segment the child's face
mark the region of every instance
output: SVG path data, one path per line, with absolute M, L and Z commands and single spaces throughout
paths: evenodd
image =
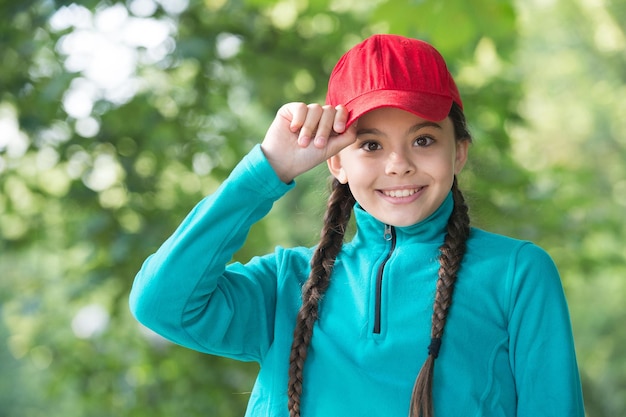
M 469 141 L 455 141 L 453 124 L 449 118 L 436 122 L 428 121 L 408 112 L 394 108 L 387 107 L 370 111 L 358 119 L 357 141 L 328 160 L 328 164 L 332 174 L 343 183 L 347 182 L 356 200 L 366 211 L 385 224 L 396 226 L 407 226 L 417 223 L 432 214 L 442 203 L 451 189 L 454 176 L 460 172 L 466 161 Z

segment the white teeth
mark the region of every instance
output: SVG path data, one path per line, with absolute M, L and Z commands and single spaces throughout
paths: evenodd
M 416 193 L 418 189 L 404 189 L 402 190 L 398 190 L 384 191 L 384 194 L 390 197 L 398 198 L 401 197 L 407 197 L 412 195 Z

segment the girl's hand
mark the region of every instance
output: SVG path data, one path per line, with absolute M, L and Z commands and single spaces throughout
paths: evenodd
M 352 124 L 347 131 L 345 124 L 348 117 L 348 111 L 341 105 L 335 107 L 327 105 L 296 103 L 287 103 L 280 108 L 261 145 L 262 150 L 277 174 L 285 183 L 289 183 L 297 176 L 315 167 L 351 144 L 356 140 L 356 123 Z

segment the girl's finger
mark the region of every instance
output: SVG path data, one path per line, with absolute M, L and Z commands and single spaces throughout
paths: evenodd
M 333 124 L 333 128 L 334 132 L 340 134 L 344 132 L 346 128 L 346 123 L 349 115 L 349 111 L 342 105 L 339 105 L 335 107 L 336 112 Z
M 290 128 L 291 132 L 296 132 L 301 129 L 301 128 L 305 122 L 307 116 L 308 108 L 306 104 L 301 102 L 294 102 L 287 105 L 288 114 L 289 112 L 291 117 L 290 124 Z
M 328 105 L 322 107 L 323 112 L 319 121 L 316 134 L 314 141 L 314 145 L 318 148 L 323 148 L 327 143 L 329 139 L 333 132 L 333 128 L 336 112 L 335 107 Z
M 323 111 L 322 107 L 318 104 L 309 104 L 307 107 L 307 111 L 305 120 L 300 130 L 298 138 L 298 144 L 302 147 L 307 147 L 311 141 L 317 131 L 319 122 L 322 115 Z
M 352 123 L 349 127 L 342 132 L 333 137 L 331 141 L 329 141 L 327 148 L 328 155 L 329 157 L 336 154 L 346 147 L 352 145 L 356 140 L 357 134 L 357 128 L 356 123 Z

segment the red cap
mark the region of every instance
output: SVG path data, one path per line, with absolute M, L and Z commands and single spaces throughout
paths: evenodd
M 462 108 L 461 97 L 443 58 L 437 50 L 426 42 L 396 35 L 378 34 L 365 40 L 348 51 L 337 63 L 330 76 L 326 103 L 335 106 L 341 104 L 346 106 L 350 113 L 347 122 L 348 126 L 366 112 L 382 107 L 394 107 L 408 111 L 428 120 L 439 121 L 447 117 L 454 101 Z

